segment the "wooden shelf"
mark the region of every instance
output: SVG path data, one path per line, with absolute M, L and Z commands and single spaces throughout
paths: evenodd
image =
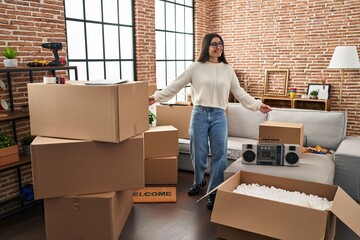
M 24 165 L 30 164 L 31 163 L 31 159 L 30 156 L 26 156 L 20 155 L 20 160 L 16 162 L 9 164 L 1 166 L 0 167 L 0 172 L 6 171 L 14 168 L 20 167 Z
M 304 109 L 323 110 L 330 111 L 330 106 L 331 106 L 329 98 L 328 100 L 319 100 L 309 99 L 295 98 L 293 101 L 293 107 L 295 108 Z
M 29 112 L 13 111 L 15 112 L 7 111 L 0 111 L 0 113 L 6 114 L 8 116 L 0 117 L 0 122 L 9 121 L 14 120 L 25 119 L 29 118 Z
M 261 98 L 263 103 L 268 105 L 272 107 L 285 108 L 293 108 L 293 103 L 292 99 L 288 98 L 275 97 L 269 96 L 271 97 L 265 96 Z
M 48 66 L 44 67 L 25 67 L 7 68 L 0 68 L 0 73 L 15 72 L 22 72 L 39 71 L 46 71 L 63 70 L 69 70 L 74 69 L 72 70 L 77 70 L 77 67 L 75 66 Z
M 268 105 L 272 107 L 281 108 L 309 109 L 316 110 L 330 111 L 331 103 L 330 99 L 326 100 L 320 99 L 315 99 L 293 98 L 286 97 L 266 96 L 258 96 L 254 95 L 253 97 L 256 99 L 260 99 L 263 103 Z M 234 96 L 230 96 L 228 101 L 234 102 L 238 102 L 232 97 Z

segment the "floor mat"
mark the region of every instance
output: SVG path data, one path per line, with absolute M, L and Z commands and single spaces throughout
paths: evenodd
M 133 202 L 136 203 L 159 203 L 172 202 L 176 202 L 177 198 L 176 197 L 176 187 L 147 187 L 145 188 L 139 189 L 135 189 L 134 191 L 133 198 Z

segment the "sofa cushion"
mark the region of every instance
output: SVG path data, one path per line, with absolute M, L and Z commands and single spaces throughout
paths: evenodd
M 248 138 L 258 140 L 259 130 L 259 124 L 267 120 L 267 114 L 264 114 L 259 111 L 253 111 L 249 110 L 244 107 L 239 103 L 229 103 L 228 106 L 227 116 L 228 118 L 228 136 L 233 137 Z
M 349 194 L 355 200 L 360 203 L 360 136 L 347 136 L 342 142 L 339 147 L 335 153 L 335 178 L 334 183 L 339 186 Z
M 271 112 L 268 113 L 268 120 L 271 121 L 283 122 L 302 123 L 304 124 L 304 146 L 314 146 L 319 145 L 322 147 L 331 149 L 336 150 L 340 143 L 346 135 L 346 131 L 347 117 L 345 112 L 312 110 L 296 109 L 277 108 L 273 108 Z
M 235 160 L 241 157 L 242 157 L 242 145 L 245 144 L 256 144 L 259 142 L 256 140 L 244 138 L 234 137 L 228 137 L 228 144 L 227 157 L 228 159 Z
M 227 158 L 231 160 L 235 160 L 241 157 L 242 155 L 242 144 L 257 144 L 257 140 L 242 138 L 232 137 L 228 137 L 228 141 Z M 189 139 L 185 139 L 179 138 L 179 153 L 185 153 L 190 154 L 190 141 Z
M 261 165 L 252 165 L 242 164 L 242 158 L 235 161 L 229 166 L 225 169 L 224 174 L 224 179 L 227 179 L 240 170 L 271 175 L 295 179 L 308 181 L 327 184 L 333 184 L 335 173 L 335 166 L 333 158 L 334 158 L 333 154 L 329 154 L 323 155 L 324 154 L 303 153 L 300 158 L 300 167 L 273 166 Z

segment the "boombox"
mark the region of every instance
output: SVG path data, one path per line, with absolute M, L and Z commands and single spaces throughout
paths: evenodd
M 242 149 L 243 152 L 242 161 L 243 164 L 263 165 L 286 166 L 299 166 L 300 150 L 300 146 L 295 144 L 271 144 L 267 143 L 265 144 L 243 144 Z

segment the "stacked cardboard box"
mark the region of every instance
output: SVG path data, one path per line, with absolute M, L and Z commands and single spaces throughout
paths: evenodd
M 35 199 L 44 199 L 46 231 L 48 239 L 118 239 L 133 205 L 132 200 L 132 189 L 145 187 L 144 168 L 144 140 L 141 134 L 148 129 L 148 86 L 147 82 L 128 83 L 117 85 L 88 86 L 80 82 L 73 84 L 58 85 L 54 84 L 28 84 L 31 133 L 38 136 L 31 145 L 34 188 Z
M 157 126 L 171 125 L 178 129 L 178 137 L 188 139 L 189 137 L 189 128 L 192 110 L 193 106 L 189 105 L 184 106 L 174 105 L 157 105 L 156 109 L 157 119 Z
M 145 184 L 177 184 L 178 172 L 178 131 L 175 127 L 171 126 L 157 126 L 149 129 L 148 131 L 144 132 L 145 165 Z

